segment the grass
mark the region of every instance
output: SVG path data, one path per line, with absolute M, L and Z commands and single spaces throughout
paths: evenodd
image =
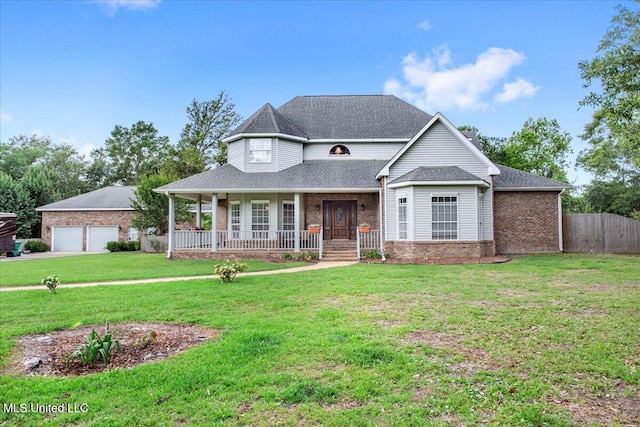
M 76 326 L 127 321 L 179 321 L 222 329 L 222 337 L 165 361 L 83 377 L 59 378 L 21 377 L 10 374 L 0 376 L 0 403 L 86 404 L 87 413 L 0 413 L 0 425 L 229 425 L 426 426 L 502 424 L 527 426 L 634 425 L 640 412 L 640 256 L 547 255 L 519 257 L 506 264 L 432 265 L 399 265 L 361 264 L 337 269 L 268 276 L 243 277 L 226 286 L 212 280 L 59 290 L 55 296 L 47 291 L 3 293 L 0 302 L 0 359 L 6 365 L 17 337 Z
M 116 252 L 110 253 L 14 261 L 0 263 L 0 287 L 5 286 L 39 285 L 41 279 L 49 275 L 57 275 L 62 283 L 82 283 L 104 281 L 143 279 L 169 277 L 214 275 L 214 264 L 226 262 L 223 260 L 167 260 L 165 254 L 158 254 L 139 252 Z M 261 271 L 279 269 L 307 265 L 303 262 L 295 262 L 277 263 L 258 260 L 246 261 L 249 266 L 248 271 Z

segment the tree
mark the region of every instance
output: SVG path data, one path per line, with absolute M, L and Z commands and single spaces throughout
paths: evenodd
M 591 122 L 586 125 L 582 139 L 589 143 L 590 148 L 580 153 L 577 163 L 595 175 L 595 180 L 588 186 L 586 194 L 594 210 L 604 209 L 621 212 L 632 212 L 639 207 L 628 205 L 622 208 L 616 200 L 616 206 L 601 203 L 616 198 L 633 201 L 633 197 L 620 197 L 624 193 L 633 194 L 640 182 L 640 9 L 632 10 L 619 5 L 617 15 L 613 17 L 611 25 L 600 42 L 596 51 L 597 55 L 593 60 L 580 62 L 579 66 L 585 89 L 597 82 L 601 92 L 591 92 L 580 102 L 580 106 L 589 106 L 595 109 Z M 637 7 L 640 3 L 636 0 L 633 5 Z M 605 191 L 613 191 L 608 196 Z
M 567 155 L 571 152 L 570 147 L 571 137 L 568 132 L 563 131 L 555 119 L 539 118 L 535 120 L 529 118 L 524 124 L 520 131 L 514 132 L 503 147 L 505 165 L 541 176 L 548 176 L 560 181 L 567 182 L 566 168 L 568 167 Z
M 140 177 L 157 172 L 169 153 L 170 146 L 168 137 L 159 135 L 153 124 L 139 121 L 128 128 L 117 124 L 109 137 L 105 142 L 105 146 L 92 152 L 91 155 L 97 167 L 93 171 L 101 170 L 107 173 L 106 178 L 102 184 L 107 185 L 117 184 L 128 185 L 133 185 Z
M 160 174 L 155 174 L 139 178 L 135 192 L 134 190 L 135 197 L 131 205 L 135 211 L 135 215 L 132 223 L 135 227 L 144 229 L 151 228 L 156 228 L 155 234 L 160 235 L 166 234 L 168 230 L 168 221 L 169 213 L 168 198 L 163 194 L 157 193 L 152 190 L 175 181 L 177 177 Z M 177 224 L 191 220 L 189 211 L 190 203 L 185 199 L 177 199 L 175 201 L 175 220 Z
M 14 179 L 19 180 L 29 167 L 38 161 L 42 161 L 53 146 L 51 139 L 47 136 L 39 136 L 34 134 L 33 136 L 20 135 L 10 138 L 7 143 L 0 142 L 0 171 L 3 171 Z
M 52 202 L 77 195 L 92 189 L 85 179 L 87 168 L 87 161 L 69 144 L 54 144 L 48 136 L 33 135 L 29 137 L 22 135 L 10 138 L 8 143 L 0 143 L 0 170 L 13 180 L 12 187 L 21 187 L 20 193 L 25 192 L 30 200 L 29 204 L 20 203 L 16 202 L 13 209 L 22 224 L 30 224 L 28 233 L 22 229 L 21 237 L 35 237 L 40 236 L 41 224 L 41 216 L 32 209 Z M 14 195 L 14 200 L 20 200 L 20 196 Z M 23 213 L 18 209 L 28 209 Z
M 32 237 L 31 232 L 33 226 L 38 216 L 33 202 L 30 198 L 29 193 L 16 181 L 9 175 L 0 170 L 0 212 L 16 213 L 17 228 L 16 233 L 18 238 L 27 238 Z
M 558 180 L 567 182 L 566 168 L 568 167 L 567 156 L 570 152 L 570 143 L 572 138 L 568 132 L 563 131 L 555 119 L 540 118 L 536 119 L 529 118 L 523 125 L 522 129 L 513 133 L 509 138 L 490 137 L 480 134 L 477 128 L 472 126 L 462 126 L 460 130 L 473 131 L 482 144 L 484 154 L 495 163 L 543 176 L 552 176 Z
M 56 197 L 57 192 L 56 183 L 50 177 L 47 172 L 47 168 L 43 165 L 35 165 L 28 168 L 18 184 L 28 195 L 30 202 L 29 210 L 30 209 L 48 204 L 61 199 L 62 198 Z M 41 216 L 34 211 L 29 214 L 34 216 L 29 233 L 29 237 L 41 236 Z
M 227 147 L 221 140 L 232 128 L 240 122 L 241 116 L 235 112 L 235 106 L 224 91 L 221 91 L 216 98 L 208 101 L 199 102 L 194 99 L 186 110 L 189 121 L 182 130 L 180 140 L 178 144 L 178 155 L 188 159 L 194 165 L 204 164 L 206 168 L 198 171 L 201 172 L 209 168 L 226 163 L 227 159 Z

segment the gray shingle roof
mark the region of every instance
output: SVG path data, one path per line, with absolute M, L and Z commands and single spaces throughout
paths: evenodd
M 113 186 L 100 189 L 56 202 L 39 207 L 35 210 L 40 211 L 75 210 L 133 210 L 131 207 L 131 200 L 135 198 L 134 191 L 136 186 Z
M 479 140 L 475 132 L 471 131 L 464 131 L 464 130 L 460 132 L 475 146 L 482 152 L 483 152 L 483 148 L 482 144 Z
M 375 178 L 378 171 L 385 165 L 386 161 L 372 160 L 315 160 L 305 162 L 277 172 L 246 173 L 228 164 L 212 170 L 160 187 L 156 191 L 186 192 L 193 190 L 219 192 L 225 191 L 264 190 L 282 191 L 291 190 L 325 190 L 338 191 L 347 189 L 371 190 L 380 188 L 379 182 Z
M 548 178 L 543 177 L 506 166 L 500 165 L 496 165 L 500 170 L 500 174 L 495 176 L 493 182 L 495 190 L 506 189 L 555 189 L 553 190 L 569 189 L 573 188 L 571 185 Z
M 229 136 L 245 133 L 274 133 L 278 128 L 278 132 L 310 139 L 410 139 L 432 118 L 429 114 L 392 95 L 351 95 L 349 96 L 298 96 L 275 110 L 268 104 L 231 132 Z
M 473 174 L 466 171 L 456 166 L 446 166 L 442 167 L 419 167 L 401 176 L 390 182 L 390 184 L 396 184 L 404 182 L 413 182 L 418 181 L 423 182 L 470 181 L 482 181 L 482 179 Z
M 275 109 L 268 103 L 251 116 L 230 133 L 228 136 L 245 133 L 262 134 L 266 134 L 279 133 L 298 137 L 307 138 L 304 132 L 291 122 L 282 114 Z

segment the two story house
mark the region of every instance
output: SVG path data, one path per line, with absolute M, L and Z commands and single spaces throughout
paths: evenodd
M 363 251 L 376 250 L 404 260 L 431 257 L 480 257 L 514 253 L 558 252 L 562 250 L 560 194 L 571 186 L 560 182 L 495 164 L 482 151 L 481 145 L 473 133 L 459 131 L 443 114 L 430 115 L 390 94 L 367 96 L 299 96 L 277 108 L 267 103 L 222 140 L 228 146 L 228 163 L 215 169 L 160 187 L 156 191 L 168 195 L 170 208 L 169 257 L 257 257 L 280 256 L 285 252 L 315 251 L 322 257 L 358 258 Z M 176 230 L 173 209 L 175 197 L 191 199 L 198 206 L 209 206 L 214 230 Z M 357 227 L 365 222 L 372 227 L 365 233 Z M 198 226 L 203 212 L 197 207 L 196 220 Z M 320 226 L 320 232 L 311 231 L 310 225 Z

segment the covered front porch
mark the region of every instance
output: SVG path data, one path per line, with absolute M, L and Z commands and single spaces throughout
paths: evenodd
M 175 198 L 181 194 L 169 194 L 169 225 L 167 258 L 260 258 L 281 259 L 286 252 L 293 255 L 311 252 L 320 259 L 339 259 L 345 257 L 358 260 L 364 251 L 377 250 L 383 253 L 383 243 L 382 234 L 379 226 L 382 222 L 379 191 L 353 193 L 349 192 L 337 193 L 222 193 L 198 194 L 195 198 L 193 224 L 175 224 Z M 203 217 L 206 213 L 211 215 L 211 230 L 203 230 Z M 366 223 L 372 227 L 370 231 L 360 231 L 358 225 Z M 340 252 L 334 251 L 337 243 L 342 248 Z M 312 225 L 318 225 L 319 229 L 313 229 Z

